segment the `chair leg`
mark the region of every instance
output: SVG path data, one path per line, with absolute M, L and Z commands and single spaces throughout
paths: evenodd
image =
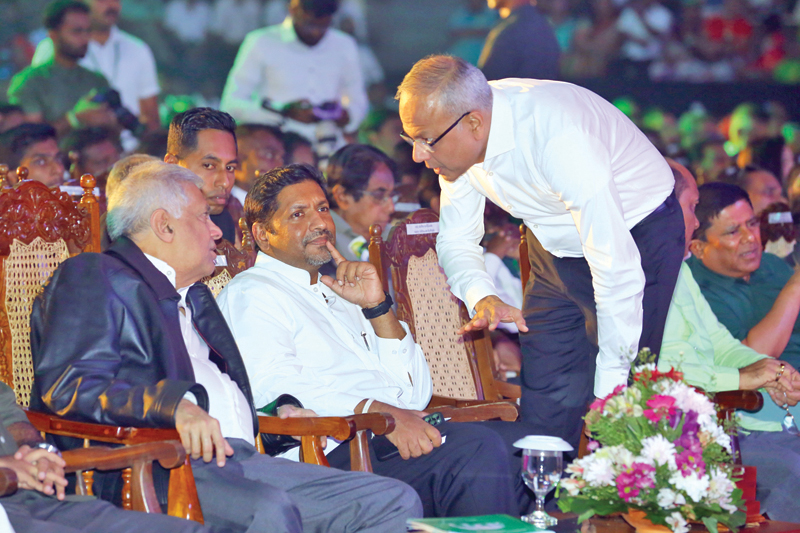
M 168 501 L 168 515 L 195 521 L 203 524 L 204 522 L 198 496 L 196 491 L 195 480 L 191 469 L 192 468 L 188 454 L 183 465 L 170 471 L 170 475 Z
M 150 513 L 161 513 L 161 508 L 153 485 L 152 466 L 152 461 L 138 461 L 134 463 L 132 481 L 132 510 Z
M 367 430 L 360 430 L 350 442 L 350 450 L 351 470 L 353 471 L 372 472 L 371 459 L 370 460 Z

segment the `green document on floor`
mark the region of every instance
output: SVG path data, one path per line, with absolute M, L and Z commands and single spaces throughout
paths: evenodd
M 407 523 L 409 531 L 418 531 L 434 533 L 467 533 L 480 532 L 503 533 L 520 533 L 545 532 L 550 530 L 544 530 L 507 515 L 497 514 L 491 515 L 468 517 L 419 519 L 409 519 Z

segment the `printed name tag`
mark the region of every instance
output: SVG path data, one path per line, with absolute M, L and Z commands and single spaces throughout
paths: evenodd
M 439 222 L 433 222 L 429 223 L 408 224 L 406 227 L 407 235 L 421 235 L 437 233 L 439 232 Z
M 63 192 L 67 192 L 66 193 L 71 196 L 83 196 L 84 192 L 83 188 L 79 186 L 74 186 L 62 185 L 58 188 Z M 93 189 L 93 193 L 96 197 L 100 197 L 100 190 L 98 186 Z
M 220 267 L 226 267 L 227 265 L 227 257 L 224 255 L 217 255 L 215 261 L 215 266 Z

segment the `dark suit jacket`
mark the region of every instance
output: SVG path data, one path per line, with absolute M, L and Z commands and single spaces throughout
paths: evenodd
M 72 419 L 105 424 L 141 427 L 174 428 L 175 410 L 187 391 L 194 393 L 200 407 L 208 410 L 209 398 L 203 386 L 195 382 L 192 365 L 181 334 L 177 304 L 181 297 L 166 276 L 159 272 L 133 242 L 122 236 L 103 254 L 85 253 L 67 260 L 56 271 L 43 292 L 35 301 L 31 318 L 31 341 L 35 375 L 31 409 L 54 413 Z M 256 432 L 258 423 L 249 382 L 242 359 L 231 333 L 209 289 L 200 282 L 188 290 L 187 300 L 195 327 L 209 347 L 211 360 L 237 384 L 249 402 Z M 283 395 L 281 402 L 301 406 L 292 396 Z M 273 439 L 265 439 L 265 444 L 276 444 Z

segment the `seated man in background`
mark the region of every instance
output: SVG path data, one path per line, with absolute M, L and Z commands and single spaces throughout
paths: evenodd
M 103 188 L 109 171 L 120 158 L 122 151 L 119 139 L 119 135 L 115 132 L 101 127 L 92 127 L 73 130 L 62 139 L 60 144 L 63 152 L 67 154 L 74 152 L 78 155 L 76 173 L 78 177 L 87 173 L 93 175 L 98 181 L 98 186 Z
M 44 442 L 40 434 L 29 422 L 25 413 L 16 402 L 15 393 L 4 383 L 0 382 L 0 467 L 9 468 L 15 472 L 18 482 L 18 489 L 15 493 L 0 498 L 0 504 L 16 533 L 82 532 L 87 533 L 105 533 L 113 530 L 121 533 L 180 532 L 209 532 L 209 529 L 195 522 L 159 514 L 137 513 L 120 509 L 107 502 L 100 500 L 65 501 L 64 490 L 67 484 L 63 469 L 65 463 L 55 447 Z
M 240 165 L 235 171 L 235 183 L 231 192 L 243 207 L 247 193 L 261 173 L 265 173 L 284 164 L 285 149 L 283 142 L 283 134 L 279 128 L 260 124 L 242 124 L 236 127 L 236 134 Z
M 699 201 L 696 211 L 699 224 L 690 247 L 693 256 L 687 262 L 694 278 L 719 321 L 738 339 L 759 353 L 781 359 L 796 368 L 800 365 L 800 324 L 797 319 L 800 311 L 800 273 L 794 272 L 783 260 L 772 254 L 763 254 L 760 235 L 760 224 L 746 192 L 735 185 L 717 182 L 703 185 L 699 189 Z
M 393 196 L 396 177 L 396 164 L 389 157 L 379 150 L 368 145 L 350 144 L 340 149 L 330 157 L 327 169 L 326 182 L 331 217 L 336 229 L 336 245 L 338 252 L 349 261 L 364 261 L 368 259 L 368 247 L 370 239 L 370 227 L 374 224 L 380 224 L 386 235 L 391 216 L 394 211 Z
M 56 139 L 56 130 L 48 124 L 36 124 L 26 123 L 0 134 L 0 163 L 6 164 L 9 168 L 8 180 L 12 184 L 16 183 L 16 169 L 21 166 L 28 168 L 28 179 L 41 182 L 49 187 L 57 187 L 63 183 L 65 175 L 64 158 L 59 149 Z
M 115 245 L 102 254 L 84 253 L 64 261 L 36 301 L 31 318 L 31 340 L 35 377 L 30 408 L 84 421 L 105 424 L 176 429 L 192 460 L 192 468 L 205 523 L 218 532 L 401 531 L 407 518 L 420 514 L 418 498 L 409 487 L 390 479 L 285 461 L 259 454 L 254 445 L 259 430 L 247 373 L 236 345 L 208 287 L 197 281 L 214 271 L 215 244 L 221 233 L 209 218 L 209 207 L 200 189 L 203 180 L 179 166 L 155 162 L 137 165 L 131 175 L 117 186 L 109 198 L 108 228 Z M 285 417 L 313 416 L 294 397 L 280 394 L 267 413 Z M 275 452 L 283 442 L 273 436 L 264 436 L 264 447 Z M 108 494 L 110 479 L 94 481 L 96 494 Z
M 90 27 L 89 10 L 85 3 L 75 0 L 55 0 L 46 7 L 44 18 L 44 25 L 54 45 L 54 57 L 41 65 L 28 67 L 14 76 L 8 87 L 9 103 L 21 106 L 29 122 L 49 122 L 60 132 L 83 126 L 94 126 L 119 127 L 114 114 L 107 104 L 92 101 L 95 94 L 108 88 L 108 83 L 102 75 L 80 66 L 77 62 L 87 54 Z
M 800 376 L 791 365 L 759 353 L 736 340 L 724 326 L 720 324 L 696 283 L 688 266 L 684 263 L 681 268 L 668 315 L 658 365 L 660 370 L 667 371 L 672 367 L 681 371 L 689 383 L 710 392 L 761 389 L 769 394 L 761 411 L 753 414 L 740 414 L 740 423 L 745 432 L 740 433 L 739 440 L 743 464 L 756 466 L 758 470 L 757 498 L 772 520 L 800 521 L 800 508 L 796 503 L 796 496 L 800 491 L 800 439 L 780 425 L 787 412 L 778 406 L 791 405 L 789 409 L 798 420 L 800 409 L 796 405 L 800 397 Z M 683 210 L 686 230 L 687 254 L 692 232 L 700 225 L 694 213 L 698 198 L 697 186 L 691 173 L 680 164 L 670 162 L 676 181 L 675 190 Z
M 240 348 L 252 382 L 256 406 L 262 408 L 286 391 L 323 416 L 385 411 L 394 417 L 397 425 L 386 441 L 374 439 L 370 448 L 374 473 L 406 481 L 420 493 L 425 516 L 458 516 L 500 513 L 518 515 L 530 502 L 521 482 L 520 461 L 510 443 L 530 432 L 523 424 L 499 422 L 443 424 L 438 429 L 422 420 L 433 389 L 426 358 L 404 325 L 391 310 L 392 299 L 383 292 L 379 275 L 370 263 L 348 261 L 335 249 L 335 229 L 321 175 L 311 166 L 295 165 L 276 169 L 259 178 L 245 201 L 246 218 L 259 252 L 255 266 L 237 275 L 218 296 L 219 305 Z M 346 445 L 334 448 L 330 440 L 328 459 L 333 467 L 349 469 L 349 453 Z M 319 275 L 319 268 L 333 259 L 337 267 L 335 278 Z M 378 441 L 388 448 L 379 457 Z
M 169 128 L 168 151 L 164 158 L 165 162 L 179 165 L 192 171 L 203 180 L 202 191 L 210 208 L 210 220 L 221 230 L 223 238 L 238 246 L 236 229 L 238 220 L 234 220 L 230 212 L 225 209 L 230 197 L 235 178 L 235 172 L 239 166 L 237 143 L 235 134 L 236 126 L 232 117 L 226 113 L 209 108 L 195 108 L 177 115 L 173 118 Z
M 758 217 L 765 208 L 774 203 L 789 203 L 783 191 L 780 181 L 768 170 L 753 166 L 748 166 L 739 171 L 737 184 L 746 191 L 752 204 L 753 210 Z

